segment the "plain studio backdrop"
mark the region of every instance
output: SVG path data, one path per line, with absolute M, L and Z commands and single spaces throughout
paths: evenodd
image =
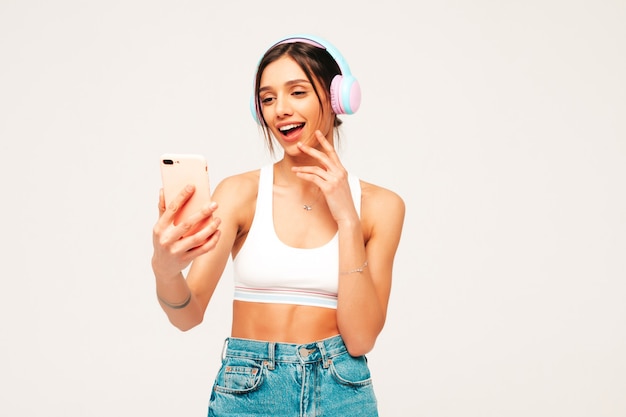
M 213 187 L 226 176 L 256 168 L 271 161 L 248 107 L 255 65 L 266 48 L 285 35 L 302 32 L 325 37 L 343 53 L 364 91 L 360 112 L 345 117 L 340 151 L 345 165 L 363 179 L 397 191 L 406 200 L 407 216 L 397 260 L 387 324 L 369 358 L 382 416 L 466 417 L 503 416 L 625 417 L 626 411 L 626 20 L 624 1 L 388 1 L 248 2 L 171 1 L 0 1 L 0 163 L 2 234 L 0 296 L 0 416 L 204 416 L 224 339 L 229 333 L 232 280 L 230 263 L 202 325 L 185 334 L 171 326 L 156 302 L 150 261 L 160 179 L 157 157 L 164 152 L 192 152 L 206 155 Z

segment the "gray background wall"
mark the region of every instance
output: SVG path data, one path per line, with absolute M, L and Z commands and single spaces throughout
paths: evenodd
M 264 50 L 279 37 L 299 31 L 326 37 L 342 51 L 363 87 L 364 102 L 358 114 L 344 118 L 343 162 L 361 178 L 396 190 L 407 202 L 407 219 L 397 259 L 388 322 L 370 359 L 382 416 L 626 416 L 626 260 L 626 80 L 626 7 L 624 1 L 474 1 L 406 2 L 319 1 L 310 3 L 174 1 L 0 1 L 0 158 L 2 241 L 0 256 L 1 383 L 0 414 L 7 416 L 203 416 L 224 338 L 229 332 L 231 286 L 230 265 L 202 325 L 186 334 L 171 327 L 155 301 L 151 268 L 151 229 L 157 217 L 158 156 L 166 151 L 203 153 L 208 159 L 212 184 L 227 176 L 271 161 L 247 108 L 255 64 Z

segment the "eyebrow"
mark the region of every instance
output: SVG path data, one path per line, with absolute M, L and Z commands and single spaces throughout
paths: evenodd
M 291 80 L 284 83 L 285 86 L 290 86 L 304 83 L 309 84 L 311 84 L 309 80 L 307 79 L 294 79 L 296 80 Z M 264 86 L 259 88 L 259 93 L 269 90 L 272 88 L 268 86 Z

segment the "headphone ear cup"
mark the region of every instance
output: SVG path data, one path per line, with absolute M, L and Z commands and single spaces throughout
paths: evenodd
M 359 109 L 361 101 L 361 91 L 359 83 L 353 76 L 349 75 L 346 76 L 338 75 L 332 79 L 330 90 L 331 100 L 331 106 L 336 115 L 343 114 L 353 114 Z
M 261 123 L 257 111 L 256 107 L 255 96 L 253 95 L 251 95 L 249 105 L 251 114 L 256 123 L 259 124 Z
M 341 87 L 340 85 L 343 77 L 340 75 L 336 75 L 331 82 L 330 91 L 331 105 L 332 109 L 336 115 L 345 114 L 341 104 Z

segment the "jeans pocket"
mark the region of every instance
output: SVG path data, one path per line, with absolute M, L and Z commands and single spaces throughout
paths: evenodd
M 354 357 L 346 353 L 333 358 L 330 367 L 330 372 L 339 383 L 346 385 L 357 387 L 371 385 L 371 376 L 369 368 L 367 364 L 367 360 L 365 356 Z
M 224 361 L 217 375 L 214 389 L 221 392 L 235 394 L 243 394 L 258 389 L 262 382 L 263 370 L 264 366 L 261 361 L 238 358 L 227 358 Z

